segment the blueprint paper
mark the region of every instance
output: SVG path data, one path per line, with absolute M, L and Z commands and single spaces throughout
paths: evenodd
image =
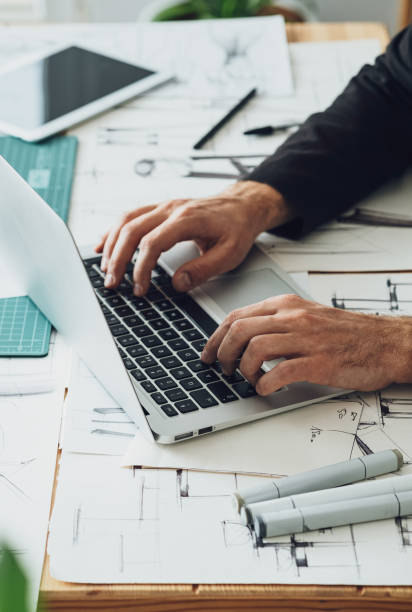
M 30 610 L 35 611 L 43 565 L 53 482 L 64 392 L 64 386 L 61 379 L 54 392 L 46 394 L 4 397 L 0 398 L 0 541 L 6 543 L 16 554 L 29 580 L 30 588 L 28 605 Z M 64 362 L 64 355 L 54 349 L 54 361 Z M 33 358 L 32 362 L 39 361 Z
M 409 516 L 399 520 L 389 520 L 280 537 L 258 542 L 248 527 L 242 526 L 231 505 L 230 495 L 233 491 L 255 484 L 256 478 L 233 474 L 214 474 L 181 470 L 126 470 L 119 467 L 116 458 L 110 457 L 77 455 L 64 453 L 49 540 L 50 568 L 52 576 L 60 580 L 95 583 L 239 583 L 354 584 L 411 584 L 412 551 L 410 541 L 411 522 Z M 382 550 L 386 552 L 382 564 Z
M 161 445 L 145 440 L 141 434 L 137 433 L 121 462 L 125 466 L 137 466 L 167 468 L 184 468 L 217 472 L 221 471 L 256 474 L 292 474 L 344 460 L 351 452 L 363 407 L 363 401 L 358 397 L 350 396 L 311 405 L 262 420 L 172 445 Z

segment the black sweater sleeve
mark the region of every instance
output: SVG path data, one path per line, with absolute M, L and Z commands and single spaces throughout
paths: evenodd
M 268 184 L 280 192 L 296 214 L 295 220 L 273 231 L 286 237 L 295 238 L 302 236 L 318 225 L 334 218 L 392 178 L 402 174 L 412 162 L 412 30 L 409 26 L 393 39 L 384 55 L 379 56 L 373 66 L 365 65 L 329 108 L 308 118 L 298 131 L 286 140 L 283 145 L 245 178 Z

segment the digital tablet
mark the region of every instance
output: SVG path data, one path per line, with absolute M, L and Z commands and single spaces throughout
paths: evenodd
M 0 131 L 16 136 L 28 141 L 35 141 L 43 139 L 70 127 L 77 123 L 147 91 L 171 79 L 171 75 L 167 75 L 136 64 L 127 62 L 76 46 L 71 46 L 56 50 L 51 54 L 38 55 L 8 66 L 0 71 Z

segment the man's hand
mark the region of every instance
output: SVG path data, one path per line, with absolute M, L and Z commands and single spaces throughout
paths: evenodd
M 200 251 L 199 257 L 183 265 L 174 275 L 173 284 L 178 291 L 188 291 L 213 276 L 229 271 L 241 263 L 251 248 L 257 235 L 263 231 L 285 223 L 291 216 L 281 195 L 269 186 L 251 181 L 245 181 L 233 185 L 218 196 L 196 200 L 172 200 L 163 204 L 141 207 L 125 215 L 102 239 L 95 251 L 102 254 L 102 269 L 106 274 L 106 287 L 116 287 L 120 282 L 135 251 L 139 246 L 139 255 L 133 274 L 135 295 L 145 295 L 150 283 L 151 272 L 162 252 L 166 251 L 180 241 L 194 240 Z
M 202 353 L 202 361 L 212 363 L 218 358 L 225 374 L 233 374 L 236 360 L 240 359 L 240 371 L 255 387 L 259 394 L 265 396 L 292 382 L 302 381 L 364 391 L 380 389 L 392 383 L 412 382 L 412 318 L 366 315 L 320 305 L 303 299 L 295 295 L 286 295 L 268 299 L 261 302 L 232 312 L 222 323 L 209 340 Z M 287 358 L 267 373 L 261 371 L 262 363 L 280 357 Z

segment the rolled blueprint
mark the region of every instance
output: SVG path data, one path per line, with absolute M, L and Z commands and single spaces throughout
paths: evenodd
M 404 516 L 412 513 L 412 491 L 380 495 L 367 498 L 355 499 L 332 503 L 306 507 L 298 509 L 267 513 L 256 516 L 254 526 L 257 537 L 261 538 L 272 537 L 340 526 Z
M 397 450 L 386 450 L 359 458 L 349 460 L 276 480 L 269 480 L 255 487 L 235 492 L 232 497 L 234 507 L 239 512 L 242 507 L 249 504 L 288 496 L 296 494 L 330 488 L 352 483 L 362 480 L 398 470 L 403 464 L 402 454 Z
M 302 508 L 315 505 L 321 505 L 326 503 L 339 502 L 347 500 L 360 498 L 407 491 L 412 491 L 412 474 L 408 475 L 398 476 L 354 484 L 346 486 L 300 494 L 288 497 L 263 501 L 242 507 L 240 513 L 241 522 L 245 525 L 253 525 L 256 516 L 262 514 Z

